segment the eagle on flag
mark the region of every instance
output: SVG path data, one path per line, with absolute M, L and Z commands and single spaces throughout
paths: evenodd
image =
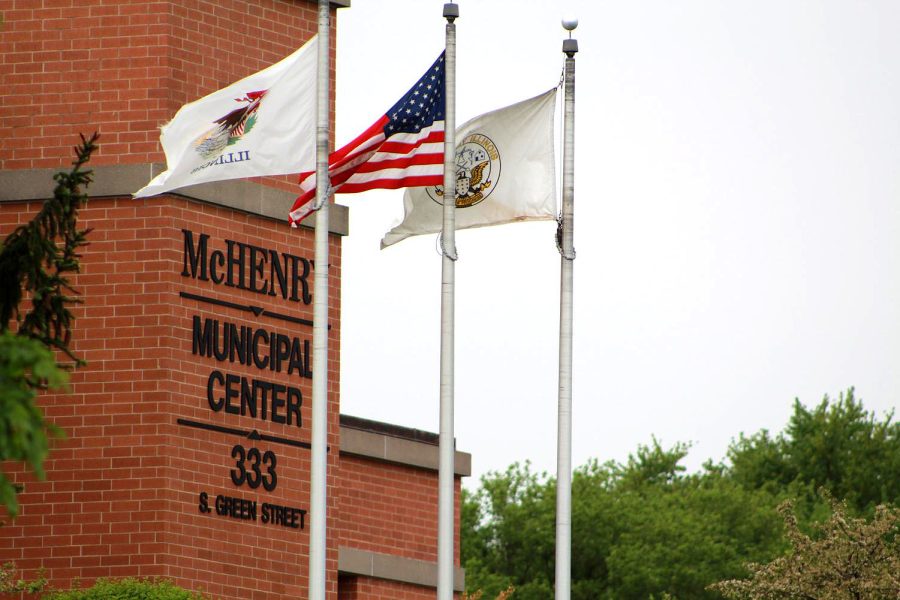
M 204 159 L 213 159 L 220 155 L 228 145 L 233 144 L 245 134 L 251 130 L 256 121 L 256 115 L 262 99 L 268 90 L 250 91 L 242 98 L 236 98 L 235 101 L 245 103 L 245 105 L 231 111 L 224 116 L 214 120 L 215 126 L 198 138 L 194 144 L 197 151 Z

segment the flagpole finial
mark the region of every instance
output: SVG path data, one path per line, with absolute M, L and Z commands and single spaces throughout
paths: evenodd
M 452 24 L 455 20 L 455 19 L 459 17 L 459 9 L 458 5 L 452 2 L 444 4 L 443 12 L 443 16 Z
M 578 24 L 578 18 L 562 18 L 562 27 L 569 32 L 569 38 L 563 40 L 563 51 L 567 56 L 571 57 L 578 52 L 578 45 L 576 40 L 571 37 L 573 30 L 577 28 Z

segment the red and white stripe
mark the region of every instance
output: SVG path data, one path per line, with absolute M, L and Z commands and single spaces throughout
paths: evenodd
M 435 121 L 428 127 L 417 133 L 398 133 L 386 138 L 383 131 L 389 121 L 388 117 L 384 116 L 351 142 L 329 156 L 329 174 L 334 193 L 354 193 L 374 189 L 393 189 L 434 185 L 440 185 L 443 181 L 444 147 L 444 121 Z M 302 192 L 295 202 L 289 214 L 290 223 L 295 226 L 313 211 L 316 198 L 316 181 L 315 172 L 306 172 L 301 174 L 299 182 Z

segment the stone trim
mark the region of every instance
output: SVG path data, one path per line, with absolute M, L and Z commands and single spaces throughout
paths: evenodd
M 433 443 L 392 435 L 366 428 L 348 425 L 343 415 L 340 430 L 340 453 L 365 457 L 398 464 L 412 466 L 437 471 L 439 466 L 439 447 Z M 471 476 L 471 454 L 459 451 L 455 451 L 454 470 L 456 476 Z
M 296 194 L 250 181 L 237 179 L 190 186 L 166 194 L 202 201 L 285 222 L 290 208 L 296 198 Z M 94 173 L 94 181 L 88 189 L 89 197 L 131 196 L 165 168 L 162 164 L 130 164 L 90 166 Z M 53 188 L 53 175 L 66 167 L 53 169 L 32 169 L 0 171 L 0 202 L 9 202 L 47 199 Z M 330 233 L 344 236 L 349 234 L 349 209 L 344 205 L 331 204 L 329 212 Z M 315 218 L 309 218 L 300 226 L 314 228 Z
M 435 433 L 394 424 L 382 422 L 344 414 L 340 414 L 340 423 L 341 427 L 345 427 L 384 434 L 389 436 L 421 442 L 437 446 L 439 443 L 439 435 Z
M 402 557 L 341 546 L 338 550 L 338 573 L 365 576 L 435 588 L 437 587 L 437 563 Z M 465 590 L 465 570 L 459 567 L 454 567 L 454 590 L 459 593 Z

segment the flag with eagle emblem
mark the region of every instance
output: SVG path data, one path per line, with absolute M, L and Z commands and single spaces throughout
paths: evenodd
M 457 129 L 455 162 L 456 172 L 456 228 L 461 229 L 503 224 L 517 221 L 555 219 L 557 214 L 554 139 L 554 116 L 557 90 L 554 88 L 536 97 L 485 114 L 468 121 Z M 385 235 L 381 242 L 382 249 L 413 235 L 440 232 L 442 228 L 444 191 L 442 178 L 441 185 L 407 189 L 404 195 L 404 218 Z
M 241 178 L 298 173 L 313 167 L 315 163 L 315 122 L 317 54 L 316 36 L 285 59 L 224 88 L 182 107 L 170 122 L 162 127 L 160 138 L 168 167 L 133 196 L 138 197 L 151 196 L 195 184 Z

